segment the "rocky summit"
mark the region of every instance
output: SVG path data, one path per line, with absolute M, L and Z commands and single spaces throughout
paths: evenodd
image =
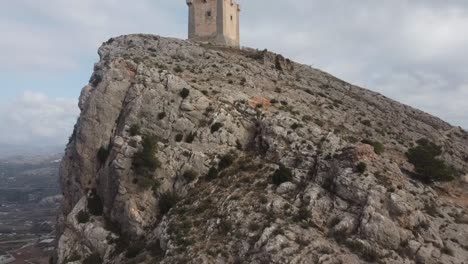
M 310 263 L 331 264 L 386 263 L 420 263 L 467 264 L 468 257 L 468 133 L 426 113 L 391 100 L 380 94 L 354 86 L 319 70 L 293 62 L 278 54 L 251 49 L 236 49 L 148 35 L 129 35 L 111 39 L 99 49 L 100 60 L 95 66 L 89 84 L 83 88 L 79 101 L 81 113 L 61 164 L 60 173 L 64 198 L 57 231 L 59 240 L 53 263 L 191 263 L 195 264 L 228 263 Z

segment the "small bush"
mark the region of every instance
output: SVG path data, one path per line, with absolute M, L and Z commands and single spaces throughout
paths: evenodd
M 219 224 L 218 227 L 221 234 L 226 235 L 233 229 L 232 226 L 231 222 L 225 219 L 222 219 Z
M 187 182 L 191 182 L 197 178 L 198 176 L 197 172 L 193 170 L 188 170 L 184 172 L 182 176 L 183 176 L 183 177 Z
M 129 259 L 135 258 L 138 254 L 142 251 L 143 247 L 142 243 L 131 243 L 128 248 L 126 254 L 125 252 L 125 257 Z
M 190 90 L 186 88 L 184 88 L 180 91 L 179 95 L 184 99 L 188 97 L 190 93 Z
M 183 70 L 178 64 L 175 68 L 174 66 L 174 71 L 177 73 L 182 73 L 183 71 Z
M 136 136 L 141 134 L 141 129 L 140 125 L 136 124 L 134 124 L 130 127 L 130 131 L 129 129 L 130 136 Z
M 260 229 L 261 227 L 261 225 L 257 222 L 251 222 L 250 224 L 249 222 L 248 229 L 252 232 L 254 232 Z
M 235 158 L 231 154 L 227 154 L 223 156 L 222 156 L 218 164 L 218 169 L 219 171 L 223 170 L 227 168 L 233 164 Z
M 282 164 L 280 164 L 279 167 L 280 168 L 276 170 L 272 176 L 272 180 L 273 184 L 278 185 L 279 185 L 285 182 L 291 181 L 293 176 L 292 171 L 288 168 L 286 167 Z
M 106 161 L 110 153 L 110 149 L 111 148 L 102 146 L 98 151 L 97 156 L 98 160 L 100 164 L 104 164 Z
M 94 253 L 88 256 L 84 259 L 83 264 L 101 264 L 104 262 L 98 253 Z
M 359 162 L 361 163 L 358 163 L 356 167 L 356 171 L 361 174 L 365 172 L 367 169 L 367 164 L 363 162 Z
M 90 217 L 89 213 L 85 212 L 87 211 L 81 210 L 81 212 L 80 210 L 76 216 L 76 220 L 77 218 L 78 223 L 83 224 L 89 222 Z
M 190 132 L 187 136 L 185 140 L 186 143 L 192 143 L 197 135 L 197 133 L 195 132 Z
M 443 161 L 436 158 L 442 154 L 441 146 L 440 147 L 426 139 L 421 139 L 417 141 L 418 146 L 410 148 L 406 154 L 409 162 L 415 166 L 415 172 L 420 180 L 427 182 L 440 181 L 450 181 L 454 179 L 455 171 Z
M 211 167 L 208 172 L 206 176 L 204 177 L 209 181 L 216 179 L 218 175 L 218 171 L 215 167 Z
M 247 80 L 245 77 L 243 77 L 240 82 L 241 85 L 244 86 L 246 84 Z
M 298 129 L 300 126 L 301 128 L 300 124 L 296 123 L 295 123 L 291 125 L 291 129 L 294 130 Z
M 103 213 L 103 206 L 101 198 L 100 198 L 95 189 L 94 188 L 91 192 L 91 193 L 87 199 L 87 206 L 89 213 L 95 216 L 101 216 Z
M 155 156 L 157 148 L 156 149 L 157 144 L 155 138 L 149 136 L 145 136 L 142 143 L 143 149 L 135 154 L 133 160 L 133 166 L 137 172 L 137 173 L 141 174 L 145 176 L 152 174 L 155 170 L 161 166 L 160 162 Z
M 306 221 L 311 217 L 311 213 L 306 208 L 302 207 L 298 210 L 298 211 L 294 219 L 296 222 Z
M 213 124 L 210 129 L 211 133 L 214 133 L 220 130 L 223 126 L 223 124 L 219 122 L 217 122 Z
M 165 112 L 161 112 L 157 114 L 159 115 L 157 116 L 159 120 L 161 120 L 165 118 L 166 117 L 166 113 Z
M 385 150 L 385 148 L 383 144 L 377 141 L 373 141 L 368 139 L 364 139 L 363 141 L 362 139 L 362 143 L 367 144 L 373 146 L 375 154 L 381 155 Z
M 176 205 L 179 200 L 179 199 L 178 195 L 172 192 L 168 192 L 161 194 L 159 201 L 159 209 L 161 214 L 163 215 L 167 214 L 170 210 L 172 208 Z
M 364 120 L 360 122 L 362 123 L 362 124 L 366 126 L 370 127 L 372 124 L 370 120 Z
M 175 137 L 175 141 L 177 142 L 181 142 L 183 139 L 183 134 L 177 134 Z
M 152 178 L 146 177 L 141 177 L 137 178 L 137 183 L 139 187 L 145 190 L 151 189 L 156 190 L 160 187 L 160 183 L 159 181 Z

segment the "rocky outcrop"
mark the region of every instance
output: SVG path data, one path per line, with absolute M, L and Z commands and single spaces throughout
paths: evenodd
M 468 133 L 420 111 L 393 101 L 379 94 L 351 85 L 325 73 L 266 51 L 228 49 L 148 35 L 128 35 L 109 40 L 99 50 L 100 62 L 96 64 L 89 85 L 83 89 L 79 102 L 81 113 L 61 165 L 61 182 L 64 193 L 62 214 L 59 218 L 59 240 L 56 259 L 58 263 L 155 263 L 451 263 L 463 264 L 468 258 L 468 220 L 466 184 L 461 176 L 468 172 Z M 413 167 L 406 160 L 405 153 L 419 138 L 427 138 L 442 147 L 444 160 L 456 169 L 460 177 L 454 183 L 426 185 L 412 178 Z M 377 153 L 371 145 L 360 143 L 364 139 L 383 143 L 386 151 Z M 139 168 L 141 161 L 153 168 Z

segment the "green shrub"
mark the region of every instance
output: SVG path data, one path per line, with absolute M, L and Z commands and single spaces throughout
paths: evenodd
M 135 124 L 131 126 L 129 132 L 131 136 L 136 136 L 141 134 L 141 127 L 137 124 Z
M 125 254 L 125 257 L 129 259 L 135 258 L 142 250 L 144 246 L 143 245 L 140 241 L 140 243 L 136 242 L 138 243 L 130 243 L 130 244 Z
M 218 170 L 221 171 L 227 168 L 233 164 L 234 160 L 234 156 L 230 154 L 226 154 L 220 158 L 220 160 L 218 164 Z
M 89 222 L 90 217 L 89 213 L 85 212 L 87 211 L 81 210 L 81 212 L 80 210 L 76 216 L 76 220 L 77 218 L 78 223 L 83 224 Z
M 406 155 L 409 162 L 415 166 L 415 172 L 418 178 L 425 182 L 442 181 L 450 181 L 454 179 L 455 171 L 454 169 L 447 165 L 444 161 L 436 158 L 442 154 L 442 148 L 426 139 L 421 139 L 417 141 L 417 146 L 409 149 Z
M 165 112 L 161 112 L 157 114 L 159 115 L 157 116 L 159 120 L 161 120 L 165 118 L 166 117 L 166 113 Z
M 183 139 L 183 134 L 177 134 L 175 137 L 175 141 L 177 142 L 181 142 Z
M 186 143 L 192 143 L 197 135 L 197 133 L 195 132 L 190 132 L 187 136 L 185 140 Z
M 152 174 L 155 170 L 161 166 L 160 161 L 156 157 L 157 146 L 157 142 L 155 138 L 149 136 L 145 136 L 142 143 L 143 149 L 135 154 L 133 160 L 133 166 L 137 173 L 141 174 L 142 176 L 146 176 Z
M 146 177 L 138 177 L 137 179 L 137 183 L 139 187 L 145 190 L 151 189 L 156 190 L 160 187 L 160 183 L 159 181 L 152 178 Z
M 211 167 L 207 173 L 208 174 L 204 177 L 209 181 L 214 180 L 218 175 L 218 171 L 215 167 Z
M 184 99 L 188 97 L 190 93 L 190 90 L 186 88 L 184 88 L 180 91 L 179 95 Z
M 295 130 L 301 127 L 301 125 L 297 123 L 295 123 L 291 125 L 291 129 L 294 130 Z
M 295 214 L 294 219 L 296 222 L 307 221 L 309 218 L 310 220 L 311 215 L 310 211 L 303 207 L 301 207 L 298 211 L 296 215 Z
M 218 131 L 223 127 L 223 124 L 219 122 L 215 122 L 211 127 L 210 129 L 211 133 L 214 133 Z
M 245 85 L 247 81 L 245 77 L 241 79 L 240 83 L 243 87 Z
M 291 181 L 293 176 L 292 171 L 288 168 L 286 167 L 282 164 L 280 164 L 279 167 L 280 168 L 276 170 L 272 176 L 272 180 L 273 184 L 278 185 L 279 185 L 285 182 Z
M 370 120 L 364 120 L 360 122 L 362 123 L 362 124 L 366 126 L 370 127 L 372 124 Z
M 198 176 L 197 172 L 193 170 L 188 170 L 184 172 L 182 176 L 183 176 L 183 177 L 187 182 L 191 182 L 197 178 Z
M 99 150 L 98 149 L 97 157 L 100 164 L 104 164 L 106 161 L 110 153 L 110 148 L 108 147 L 101 146 Z
M 381 143 L 377 141 L 373 141 L 368 139 L 364 139 L 363 141 L 362 139 L 362 143 L 367 144 L 373 146 L 375 154 L 381 155 L 385 150 L 385 146 Z
M 103 262 L 103 261 L 98 253 L 94 253 L 88 256 L 84 259 L 83 264 L 102 264 Z
M 263 227 L 257 222 L 253 221 L 254 222 L 249 223 L 248 228 L 251 232 L 254 232 L 260 229 L 261 228 Z
M 90 214 L 97 216 L 101 216 L 103 213 L 103 206 L 101 198 L 100 198 L 95 189 L 93 189 L 87 199 L 87 207 Z
M 356 171 L 361 174 L 365 172 L 367 169 L 367 164 L 363 162 L 359 162 L 361 163 L 358 163 L 356 167 Z
M 178 195 L 172 192 L 168 192 L 161 194 L 159 201 L 159 209 L 161 214 L 164 215 L 169 212 L 171 208 L 172 208 L 176 205 L 179 200 L 179 199 Z
M 183 71 L 183 70 L 178 64 L 175 68 L 174 66 L 174 71 L 177 73 L 182 73 Z

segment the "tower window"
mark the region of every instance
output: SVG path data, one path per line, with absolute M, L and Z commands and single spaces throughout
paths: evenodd
M 233 16 L 231 14 L 230 18 L 232 22 L 233 20 Z
M 209 17 L 213 16 L 212 15 L 211 11 L 207 11 L 206 15 Z

